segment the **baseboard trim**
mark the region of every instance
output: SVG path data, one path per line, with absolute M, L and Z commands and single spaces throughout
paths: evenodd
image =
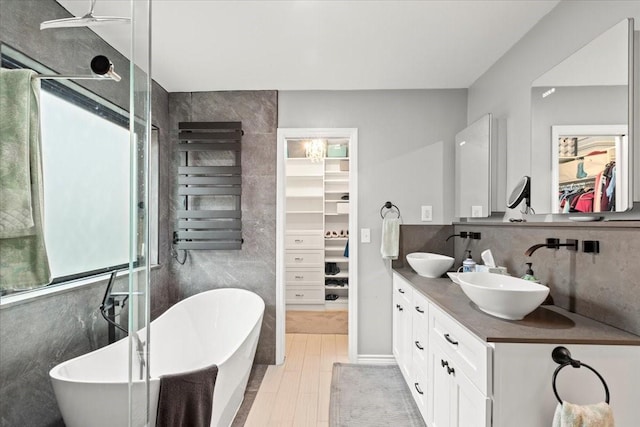
M 372 364 L 387 365 L 391 365 L 396 364 L 396 358 L 392 355 L 377 355 L 373 354 L 371 355 L 358 355 L 357 363 L 362 364 Z

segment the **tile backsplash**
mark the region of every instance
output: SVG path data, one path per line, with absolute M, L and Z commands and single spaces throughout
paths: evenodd
M 462 223 L 451 226 L 404 225 L 401 229 L 401 256 L 394 266 L 400 266 L 405 254 L 418 250 L 448 254 L 448 248 L 442 246 L 441 235 L 449 234 L 446 227 L 452 227 L 455 233 L 462 231 L 482 233 L 480 240 L 453 238 L 453 250 L 456 260 L 454 268 L 460 267 L 466 250 L 470 249 L 476 262 L 481 263 L 480 253 L 486 249 L 491 249 L 497 264 L 508 268 L 509 274 L 520 277 L 526 272 L 526 262 L 532 262 L 536 277 L 549 287 L 555 305 L 624 330 L 640 335 L 640 263 L 637 258 L 640 253 L 640 222 L 610 222 L 593 224 L 587 226 L 568 223 L 534 223 L 522 224 L 500 223 Z M 571 239 L 578 239 L 579 249 L 576 253 L 565 248 L 556 249 L 540 248 L 530 256 L 525 256 L 525 251 L 534 244 L 544 243 L 547 238 L 558 238 L 562 242 Z M 583 240 L 598 240 L 601 253 L 595 254 L 582 252 Z

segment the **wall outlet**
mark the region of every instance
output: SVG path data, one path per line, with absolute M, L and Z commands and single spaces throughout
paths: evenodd
M 421 206 L 421 220 L 424 221 L 431 221 L 433 220 L 432 211 L 432 206 Z
M 370 243 L 371 239 L 370 238 L 370 229 L 368 228 L 363 228 L 360 230 L 361 234 L 361 243 Z
M 483 207 L 480 205 L 473 205 L 471 211 L 471 216 L 474 217 L 482 217 L 483 215 Z

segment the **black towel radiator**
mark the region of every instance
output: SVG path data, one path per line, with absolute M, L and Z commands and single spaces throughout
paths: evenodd
M 180 250 L 238 250 L 242 248 L 241 180 L 241 141 L 243 133 L 241 122 L 179 122 L 178 150 L 185 153 L 185 162 L 178 169 L 178 195 L 184 197 L 184 209 L 177 210 L 177 229 L 173 236 L 174 248 Z

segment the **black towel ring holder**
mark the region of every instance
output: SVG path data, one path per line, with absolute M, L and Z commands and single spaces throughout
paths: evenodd
M 393 204 L 389 201 L 388 201 L 381 207 L 380 211 L 380 215 L 384 220 L 385 215 L 389 212 L 385 212 L 383 215 L 383 210 L 386 209 L 390 210 L 394 207 L 397 213 L 399 219 L 401 216 L 399 208 L 394 204 Z
M 569 365 L 575 368 L 585 367 L 594 373 L 600 380 L 604 386 L 605 394 L 605 402 L 608 404 L 610 400 L 610 396 L 609 389 L 605 380 L 595 369 L 588 365 L 577 360 L 571 358 L 571 355 L 568 349 L 560 346 L 555 348 L 552 352 L 552 359 L 560 365 L 554 371 L 552 379 L 552 383 L 553 391 L 559 403 L 562 404 L 563 402 L 558 393 L 556 387 L 556 378 L 560 370 Z

